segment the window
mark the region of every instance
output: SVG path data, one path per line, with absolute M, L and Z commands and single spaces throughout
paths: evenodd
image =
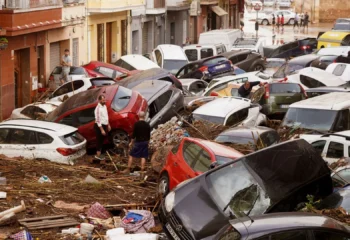
M 117 112 L 122 110 L 128 105 L 132 95 L 132 90 L 126 88 L 121 86 L 119 86 L 116 94 L 112 102 L 111 107 L 113 110 Z
M 162 56 L 159 50 L 155 50 L 155 55 L 157 64 L 161 67 L 162 67 Z
M 70 92 L 72 92 L 72 85 L 71 83 L 67 83 L 65 84 L 60 87 L 55 91 L 53 93 L 50 98 L 52 98 L 60 96 L 66 94 Z
M 346 68 L 346 65 L 344 64 L 338 64 L 335 68 L 333 72 L 334 75 L 338 76 L 342 76 L 343 73 Z
M 240 62 L 246 60 L 248 56 L 248 54 L 242 54 L 237 56 L 237 61 Z
M 194 168 L 193 166 L 194 171 L 199 172 L 204 172 L 208 170 L 210 166 L 211 163 L 211 159 L 209 153 L 203 149 L 199 154 L 199 156 L 197 156 L 197 161 L 195 163 Z
M 104 67 L 99 67 L 94 70 L 102 74 L 107 77 L 113 78 L 113 79 L 122 74 L 121 72 L 118 72 L 112 69 Z
M 338 180 L 335 182 L 337 182 L 341 185 L 338 187 L 342 187 L 350 183 L 350 170 L 349 168 L 345 168 L 347 169 L 344 169 L 338 172 L 332 176 L 333 181 L 334 180 Z
M 202 149 L 201 147 L 194 143 L 187 141 L 185 141 L 183 148 L 184 149 L 183 153 L 184 159 L 189 166 L 192 166 L 193 164 L 197 159 L 197 157 L 199 153 Z
M 4 144 L 8 143 L 8 141 L 9 129 L 7 129 L 1 128 L 0 131 L 0 144 Z
M 313 88 L 327 86 L 322 83 L 318 81 L 317 80 L 310 77 L 304 75 L 300 75 L 300 81 L 301 83 L 309 88 Z
M 149 118 L 152 119 L 158 112 L 158 110 L 155 102 L 151 102 L 153 103 L 149 104 L 148 113 L 149 111 Z
M 73 90 L 77 90 L 84 86 L 84 81 L 82 80 L 76 80 L 78 81 L 73 81 Z
M 53 142 L 53 138 L 48 135 L 44 133 L 37 132 L 38 142 L 40 144 L 49 144 Z
M 337 116 L 336 121 L 333 128 L 334 131 L 341 131 L 348 130 L 349 128 L 349 109 L 344 109 L 346 110 L 339 111 L 338 115 Z
M 31 118 L 32 119 L 36 119 L 38 117 L 40 113 L 43 114 L 47 114 L 45 113 L 47 112 L 39 107 L 35 106 L 29 106 L 25 108 L 21 111 L 21 115 L 22 114 L 26 116 Z
M 123 60 L 121 59 L 120 59 L 113 64 L 117 66 L 118 66 L 130 71 L 136 70 L 135 68 Z
M 202 48 L 200 52 L 201 56 L 201 60 L 202 59 L 209 57 L 214 56 L 214 52 L 212 48 Z
M 249 110 L 249 108 L 244 108 L 234 113 L 229 117 L 228 118 L 225 125 L 227 126 L 231 126 L 240 122 L 247 118 Z
M 233 63 L 231 64 L 237 64 L 238 62 L 238 58 L 239 57 L 235 56 L 233 58 L 232 56 L 229 60 Z
M 83 125 L 95 120 L 94 112 L 95 108 L 89 108 L 87 109 L 86 109 L 73 113 L 72 114 L 65 117 L 60 121 L 60 123 L 71 126 L 76 127 Z
M 82 67 L 70 67 L 70 71 L 69 75 L 83 75 L 87 76 L 85 69 Z
M 343 157 L 344 155 L 344 145 L 340 143 L 334 142 L 330 142 L 327 152 L 327 153 L 326 157 L 331 158 L 335 158 L 339 159 Z
M 82 143 L 85 140 L 83 136 L 77 132 L 73 132 L 69 134 L 67 134 L 65 135 L 60 137 L 60 138 L 65 144 L 70 146 Z
M 110 79 L 92 79 L 90 80 L 92 85 L 95 86 L 105 86 L 112 85 L 116 83 L 114 80 Z
M 273 131 L 269 131 L 267 132 L 266 132 L 260 135 L 260 137 L 263 142 L 264 146 L 271 146 L 273 144 L 277 143 L 280 139 L 280 138 L 277 132 Z
M 161 111 L 166 105 L 169 101 L 172 95 L 172 90 L 168 90 L 156 99 L 155 102 L 157 106 L 158 111 Z
M 316 151 L 321 155 L 323 151 L 327 141 L 323 140 L 319 140 L 321 141 L 317 141 L 311 144 Z
M 272 84 L 269 84 L 269 87 L 270 93 L 301 93 L 301 89 L 299 85 L 294 83 L 276 83 Z
M 185 53 L 189 61 L 194 61 L 198 60 L 198 53 L 197 49 L 187 49 L 189 50 L 185 50 Z
M 210 66 L 214 64 L 217 64 L 221 62 L 227 62 L 228 60 L 224 57 L 215 57 L 217 58 L 212 58 L 203 62 L 203 66 Z
M 305 231 L 298 230 L 296 231 L 291 231 L 279 233 L 273 234 L 270 236 L 270 240 L 308 240 L 307 235 Z M 319 239 L 317 238 L 316 238 L 317 240 Z
M 10 138 L 10 143 L 13 144 L 37 144 L 35 133 L 34 131 L 25 130 L 21 129 L 11 129 Z
M 226 52 L 226 47 L 223 45 L 221 46 L 216 47 L 217 53 L 217 55 L 219 55 Z
M 324 231 L 313 231 L 314 234 L 314 238 L 318 240 L 346 240 L 350 239 L 350 237 L 347 233 L 347 235 L 339 233 Z
M 189 88 L 189 90 L 188 88 L 189 92 L 197 93 L 204 90 L 206 87 L 206 85 L 202 82 L 198 81 L 193 83 L 192 83 Z

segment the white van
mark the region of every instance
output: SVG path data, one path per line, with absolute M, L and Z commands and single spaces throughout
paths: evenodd
M 187 57 L 190 62 L 195 61 L 209 57 L 214 56 L 220 55 L 221 54 L 227 52 L 226 48 L 224 44 L 206 45 L 193 44 L 188 46 L 183 47 L 183 49 Z
M 230 50 L 237 38 L 241 38 L 242 34 L 241 30 L 237 29 L 226 29 L 222 30 L 214 30 L 206 32 L 200 34 L 198 44 L 201 45 L 223 44 L 224 44 L 227 50 Z
M 232 46 L 229 50 L 231 51 L 234 50 L 243 50 L 241 49 L 250 50 L 259 53 L 263 58 L 264 56 L 264 50 L 263 52 L 264 47 L 266 44 L 266 38 L 262 38 L 262 37 L 257 39 L 255 38 L 237 38 L 233 45 Z
M 160 67 L 169 71 L 173 74 L 176 74 L 180 68 L 184 66 L 189 63 L 188 59 L 183 50 L 180 46 L 168 44 L 161 44 L 163 45 L 158 45 L 152 52 L 151 56 L 151 60 L 159 65 Z

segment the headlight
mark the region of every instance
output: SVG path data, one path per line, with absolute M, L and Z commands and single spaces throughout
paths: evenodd
M 171 212 L 174 206 L 175 198 L 175 192 L 171 192 L 166 196 L 165 201 L 165 207 L 167 211 L 167 212 Z

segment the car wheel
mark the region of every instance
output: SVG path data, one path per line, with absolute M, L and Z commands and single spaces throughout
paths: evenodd
M 293 18 L 289 20 L 288 23 L 290 25 L 294 25 L 294 18 Z
M 255 64 L 254 71 L 263 71 L 264 69 L 264 68 L 261 64 L 257 64 L 256 66 Z
M 158 195 L 164 197 L 169 193 L 169 178 L 167 173 L 165 171 L 161 176 L 158 183 Z
M 262 25 L 266 25 L 264 26 L 269 25 L 269 21 L 266 19 L 265 18 L 262 22 Z
M 111 141 L 116 147 L 121 146 L 127 146 L 129 143 L 129 137 L 127 133 L 125 131 L 121 130 L 116 130 L 111 133 Z

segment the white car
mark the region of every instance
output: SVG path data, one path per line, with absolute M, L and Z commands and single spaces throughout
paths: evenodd
M 206 81 L 198 79 L 179 79 L 179 80 L 182 84 L 183 89 L 186 90 L 192 94 L 192 95 L 201 96 L 208 85 L 208 84 Z
M 96 77 L 94 78 L 83 78 L 76 80 L 71 81 L 73 82 L 68 82 L 64 84 L 58 88 L 50 95 L 48 99 L 46 99 L 46 103 L 51 103 L 56 105 L 60 105 L 64 100 L 64 96 L 70 97 L 80 92 L 86 91 L 86 90 L 98 87 L 112 85 L 116 83 L 116 81 L 111 78 L 105 77 Z
M 168 44 L 161 44 L 163 45 L 159 45 L 152 51 L 151 58 L 152 61 L 158 64 L 158 66 L 169 71 L 173 74 L 175 75 L 182 67 L 189 63 L 188 59 L 182 48 L 180 46 Z
M 285 26 L 286 25 L 293 25 L 294 23 L 295 12 L 294 12 L 287 10 L 278 10 L 268 14 L 264 14 L 258 15 L 258 21 L 263 25 L 267 25 L 272 24 L 272 20 L 273 16 L 272 16 L 274 13 L 276 25 L 277 23 L 277 16 L 281 16 L 283 13 L 284 19 Z
M 73 165 L 75 160 L 86 154 L 86 140 L 78 133 L 76 128 L 61 124 L 43 121 L 21 119 L 23 120 L 11 120 L 0 122 L 0 152 L 7 157 L 22 157 L 26 159 L 46 159 L 50 161 L 65 164 L 69 164 Z
M 183 47 L 184 52 L 186 55 L 189 61 L 191 62 L 210 57 L 212 56 L 216 56 L 221 54 L 227 52 L 227 50 L 224 44 L 218 44 L 206 45 L 194 44 L 187 46 Z
M 60 84 L 61 83 L 60 80 L 62 71 L 62 67 L 57 65 L 51 73 L 49 79 L 49 86 L 51 90 L 55 90 Z M 83 78 L 89 76 L 86 70 L 82 67 L 70 67 L 70 71 L 68 77 L 69 81 L 71 81 Z
M 53 103 L 33 103 L 35 104 L 30 104 L 23 107 L 14 109 L 11 114 L 10 119 L 41 119 L 43 118 L 49 113 L 56 109 L 58 105 L 57 105 Z
M 330 73 L 318 68 L 310 67 L 306 67 L 306 68 L 299 70 L 298 73 L 290 75 L 284 80 L 283 81 L 301 84 L 304 89 L 314 88 L 328 86 L 339 86 L 347 82 L 338 77 Z
M 213 79 L 203 93 L 202 96 L 210 96 L 210 94 L 214 91 L 219 91 L 227 87 L 229 83 L 241 84 L 247 81 L 252 82 L 258 81 L 267 83 L 271 81 L 271 77 L 266 74 L 257 71 L 253 72 L 245 73 L 237 75 L 225 76 L 218 78 Z
M 234 43 L 231 48 L 231 51 L 240 50 L 250 50 L 259 53 L 263 58 L 264 56 L 264 47 L 266 44 L 266 38 L 262 37 L 261 37 L 257 39 L 255 38 L 238 38 Z
M 316 150 L 316 151 L 320 153 L 324 160 L 330 164 L 337 161 L 343 157 L 349 157 L 350 139 L 350 131 L 344 131 L 340 132 L 322 135 L 307 135 L 309 134 L 300 135 L 300 138 L 302 138 L 309 142 Z
M 197 120 L 202 120 L 210 122 L 227 126 L 239 126 L 254 127 L 266 124 L 267 119 L 265 114 L 260 113 L 260 106 L 255 104 L 251 104 L 251 101 L 248 99 L 237 97 L 224 97 L 220 98 L 217 98 L 203 105 L 196 109 L 193 113 L 193 118 Z
M 119 60 L 114 63 L 114 65 L 121 67 L 130 71 L 137 70 L 146 70 L 154 68 L 159 68 L 159 66 L 155 63 L 149 59 L 141 55 L 135 54 L 131 54 L 133 55 L 126 55 L 122 56 Z
M 332 63 L 326 68 L 326 72 L 332 73 L 333 75 L 337 76 L 343 80 L 347 82 L 350 81 L 350 64 L 342 63 Z

